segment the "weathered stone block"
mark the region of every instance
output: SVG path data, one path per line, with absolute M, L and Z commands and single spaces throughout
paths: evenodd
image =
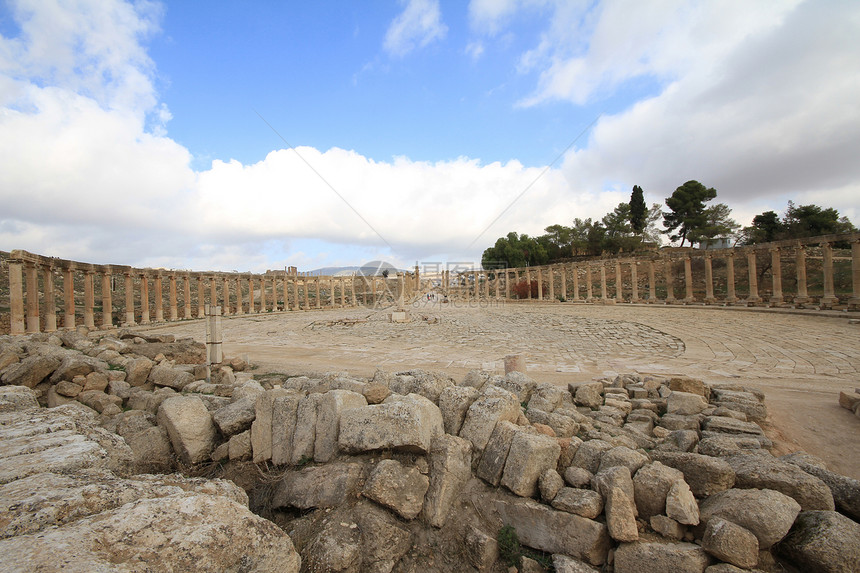
M 313 393 L 305 396 L 300 400 L 297 410 L 297 418 L 293 440 L 293 447 L 291 463 L 295 465 L 313 459 L 316 436 L 316 424 L 318 412 L 318 406 L 323 397 L 322 393 Z
M 742 489 L 730 489 L 712 495 L 700 503 L 700 523 L 706 525 L 713 516 L 721 517 L 745 528 L 752 532 L 758 540 L 760 549 L 767 550 L 787 534 L 800 510 L 800 505 L 792 498 L 774 490 Z
M 194 396 L 176 396 L 164 400 L 159 407 L 157 416 L 158 424 L 166 429 L 170 438 L 174 451 L 178 454 L 183 463 L 190 464 L 200 463 L 207 460 L 215 445 L 216 429 L 209 412 L 201 399 Z
M 641 573 L 646 563 L 648 571 L 696 573 L 703 573 L 710 562 L 710 558 L 702 548 L 697 545 L 689 543 L 622 543 L 615 552 L 615 573 Z
M 479 394 L 478 390 L 470 386 L 451 386 L 444 389 L 440 395 L 438 403 L 440 410 L 442 414 L 445 432 L 452 435 L 458 435 L 466 416 L 468 410 Z
M 367 401 L 362 394 L 346 390 L 332 390 L 324 394 L 318 405 L 317 412 L 314 452 L 314 460 L 319 463 L 324 463 L 329 461 L 337 454 L 338 448 L 337 438 L 339 433 L 340 419 L 343 411 L 353 408 L 367 406 Z
M 597 492 L 592 490 L 563 487 L 552 500 L 551 505 L 556 509 L 578 515 L 585 518 L 594 519 L 603 512 L 604 504 L 603 497 Z
M 698 497 L 705 497 L 730 488 L 735 484 L 735 473 L 731 466 L 723 459 L 692 453 L 652 451 L 651 456 L 655 461 L 659 461 L 665 465 L 676 468 L 684 474 L 684 479 L 690 487 L 694 495 Z
M 395 460 L 381 460 L 369 477 L 362 492 L 364 496 L 377 502 L 386 507 L 390 508 L 403 518 L 409 520 L 414 519 L 420 512 L 424 504 L 424 498 L 429 486 L 429 480 L 414 467 L 406 467 Z
M 506 390 L 493 386 L 488 385 L 482 393 L 476 399 L 468 409 L 462 426 L 459 435 L 472 442 L 474 451 L 482 453 L 497 422 L 501 421 L 516 422 L 520 412 L 520 405 L 515 395 Z
M 520 431 L 520 427 L 508 421 L 501 421 L 496 424 L 477 466 L 476 475 L 492 485 L 497 487 L 500 483 L 513 439 L 515 434 Z
M 333 463 L 322 466 L 309 467 L 298 471 L 286 472 L 273 491 L 271 504 L 273 508 L 296 508 L 304 510 L 316 508 L 332 508 L 340 506 L 357 496 L 363 472 L 362 465 L 357 463 Z
M 357 453 L 382 449 L 391 449 L 421 453 L 429 451 L 434 439 L 444 433 L 442 415 L 438 407 L 429 400 L 416 394 L 411 394 L 392 401 L 393 396 L 389 397 L 385 403 L 346 410 L 342 414 L 338 442 L 341 450 L 350 453 Z
M 212 413 L 212 419 L 223 436 L 228 437 L 248 430 L 251 426 L 255 418 L 255 400 L 252 398 L 244 398 L 221 408 Z
M 444 526 L 454 502 L 458 497 L 464 485 L 471 477 L 471 443 L 464 439 L 447 434 L 441 434 L 434 439 L 429 454 L 429 470 L 430 476 L 429 487 L 425 496 L 423 514 L 428 523 L 434 527 L 440 528 Z
M 833 511 L 805 511 L 800 513 L 787 536 L 775 549 L 780 556 L 788 559 L 802 570 L 826 573 L 846 573 L 860 571 L 860 525 L 846 517 Z
M 531 497 L 537 494 L 537 484 L 540 474 L 546 470 L 555 468 L 561 449 L 557 441 L 553 438 L 539 434 L 532 434 L 522 431 L 515 433 L 511 445 L 500 484 L 518 495 L 525 497 Z
M 758 540 L 753 533 L 743 527 L 718 517 L 712 517 L 705 530 L 702 540 L 702 546 L 705 551 L 719 559 L 745 569 L 750 569 L 756 566 L 758 562 L 759 548 Z
M 666 499 L 666 515 L 682 524 L 689 525 L 697 525 L 699 522 L 699 510 L 697 502 L 688 485 L 683 479 L 679 479 L 673 484 L 668 493 Z
M 294 434 L 296 429 L 298 406 L 303 396 L 301 392 L 289 391 L 281 395 L 276 395 L 272 401 L 272 422 L 271 426 L 272 432 L 271 444 L 272 456 L 272 463 L 276 465 L 285 465 L 291 463 L 292 459 Z
M 679 470 L 665 465 L 659 462 L 653 462 L 639 469 L 633 478 L 635 496 L 635 500 L 640 517 L 647 519 L 655 515 L 664 514 L 667 496 L 674 483 L 684 479 L 684 474 Z
M 724 458 L 736 473 L 735 487 L 748 488 L 769 489 L 781 492 L 795 499 L 801 506 L 801 510 L 818 510 L 831 511 L 835 509 L 834 499 L 829 487 L 820 479 L 804 471 L 796 465 L 778 460 L 766 451 L 756 454 L 738 454 Z
M 607 527 L 611 537 L 617 541 L 624 542 L 636 541 L 639 537 L 635 516 L 635 507 L 633 499 L 618 487 L 610 487 L 606 499 L 605 510 Z

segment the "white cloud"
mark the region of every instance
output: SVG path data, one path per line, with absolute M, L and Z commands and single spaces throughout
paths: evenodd
M 404 10 L 391 23 L 386 33 L 383 46 L 386 52 L 397 57 L 402 57 L 417 48 L 423 48 L 432 42 L 444 39 L 448 28 L 442 21 L 441 12 L 438 0 L 401 0 L 401 4 L 405 4 Z

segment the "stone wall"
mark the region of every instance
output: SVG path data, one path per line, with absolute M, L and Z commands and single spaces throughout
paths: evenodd
M 335 372 L 319 377 L 273 375 L 254 380 L 239 361 L 230 361 L 206 382 L 197 363 L 201 345 L 162 337 L 146 339 L 129 332 L 113 336 L 64 333 L 0 338 L 0 381 L 7 385 L 3 400 L 27 407 L 23 418 L 17 405 L 3 422 L 7 459 L 33 455 L 28 441 L 15 441 L 30 425 L 38 435 L 75 426 L 68 445 L 58 433 L 56 454 L 32 456 L 28 470 L 7 470 L 6 484 L 30 478 L 31 472 L 67 474 L 81 468 L 123 474 L 255 465 L 267 478 L 251 488 L 254 505 L 290 534 L 286 541 L 259 524 L 260 544 L 285 547 L 291 537 L 307 571 L 504 571 L 496 538 L 502 526 L 513 526 L 522 544 L 544 553 L 558 571 L 595 571 L 612 567 L 614 572 L 780 570 L 784 563 L 801 570 L 850 571 L 860 570 L 860 482 L 828 471 L 820 460 L 802 452 L 776 458 L 767 450 L 772 444 L 759 425 L 768 416 L 762 393 L 741 383 L 713 385 L 695 379 L 624 376 L 562 387 L 540 383 L 517 371 L 503 376 L 474 370 L 462 380 L 420 370 L 392 373 L 379 372 L 370 380 Z M 111 485 L 138 501 L 120 508 L 152 507 L 150 490 L 174 484 L 165 477 L 137 477 Z M 29 548 L 35 533 L 11 533 L 0 558 L 22 563 L 43 563 Z M 27 482 L 3 504 L 18 522 L 37 519 L 41 507 L 20 501 L 39 487 Z M 129 553 L 124 536 L 111 534 L 108 547 L 84 551 L 81 560 Z M 245 501 L 231 485 L 218 482 L 207 489 Z M 111 525 L 122 528 L 131 515 L 111 508 Z M 94 524 L 82 517 L 70 530 L 84 536 Z M 73 422 L 56 422 L 46 411 L 72 417 Z M 198 486 L 182 482 L 180 498 Z M 163 559 L 182 559 L 179 553 L 165 552 Z M 53 410 L 34 410 L 36 399 Z

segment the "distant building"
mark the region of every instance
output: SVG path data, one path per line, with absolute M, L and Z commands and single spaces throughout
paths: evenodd
M 733 246 L 733 242 L 731 238 L 727 237 L 717 237 L 709 239 L 705 239 L 698 242 L 698 248 L 703 250 L 710 249 L 717 249 L 730 248 Z

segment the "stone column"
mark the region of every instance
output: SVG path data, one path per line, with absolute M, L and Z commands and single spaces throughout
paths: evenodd
M 20 335 L 25 334 L 24 293 L 23 267 L 21 262 L 9 260 L 9 267 L 10 299 L 10 312 L 11 316 L 10 333 L 13 335 Z
M 310 310 L 309 297 L 309 279 L 306 275 L 302 280 L 303 286 L 304 310 Z
M 560 280 L 561 278 L 561 295 L 564 300 L 567 300 L 567 267 L 563 264 L 561 267 Z
M 216 279 L 214 275 L 209 276 L 210 306 L 219 306 L 218 303 L 217 290 Z
M 587 295 L 586 302 L 593 302 L 593 286 L 592 267 L 589 263 L 586 266 L 586 275 L 587 291 Z
M 692 277 L 691 258 L 688 254 L 684 257 L 685 280 L 685 302 L 690 303 L 694 302 L 694 297 Z
M 222 307 L 223 311 L 222 313 L 225 317 L 231 314 L 230 295 L 230 288 L 228 275 L 222 275 L 222 283 L 223 303 Z
M 571 265 L 572 272 L 573 288 L 574 293 L 573 298 L 574 301 L 578 301 L 582 299 L 580 299 L 580 294 L 578 274 L 578 267 L 575 265 Z
M 734 251 L 730 251 L 725 257 L 726 263 L 727 285 L 727 295 L 725 301 L 728 304 L 732 304 L 738 300 L 736 295 L 735 284 L 734 259 Z
M 170 317 L 170 321 L 174 321 L 178 320 L 178 305 L 177 296 L 176 279 L 175 274 L 172 273 L 168 276 L 169 280 L 169 293 L 170 305 L 169 309 Z
M 860 305 L 860 239 L 855 238 L 851 243 L 852 257 L 852 296 L 848 303 L 856 310 Z
M 548 266 L 548 276 L 549 294 L 549 298 L 551 301 L 555 301 L 554 284 L 554 270 L 552 266 Z
M 38 267 L 33 263 L 28 262 L 24 265 L 26 284 L 27 302 L 26 333 L 38 333 L 40 330 L 40 316 L 38 282 Z
M 184 319 L 190 319 L 192 314 L 191 295 L 190 278 L 188 274 L 184 274 L 183 279 L 184 307 Z
M 636 303 L 640 302 L 639 293 L 638 283 L 637 262 L 634 258 L 630 263 L 631 278 L 632 288 L 631 303 Z
M 747 299 L 747 304 L 755 304 L 761 300 L 758 293 L 756 262 L 756 255 L 755 250 L 751 249 L 746 252 L 748 266 L 749 288 L 749 295 Z
M 236 284 L 236 314 L 240 315 L 244 313 L 244 304 L 243 300 L 242 291 L 241 276 L 237 275 L 235 280 Z
M 64 327 L 67 329 L 75 329 L 76 325 L 75 315 L 76 313 L 75 302 L 74 279 L 73 269 L 69 268 L 64 268 L 63 273 L 64 305 Z
M 150 321 L 149 284 L 148 275 L 144 273 L 140 273 L 140 287 L 141 295 L 140 293 L 141 315 L 141 324 L 148 324 Z
M 93 271 L 88 269 L 84 273 L 84 288 L 85 294 L 84 299 L 84 326 L 91 329 L 95 328 L 94 319 L 94 286 Z
M 834 285 L 833 264 L 832 246 L 829 242 L 821 243 L 823 255 L 823 270 L 824 294 L 821 300 L 822 307 L 831 307 L 838 303 L 838 299 L 835 295 Z
M 260 307 L 260 312 L 263 313 L 267 312 L 268 308 L 267 295 L 267 290 L 266 277 L 261 275 L 260 280 L 260 296 L 261 300 Z
M 716 302 L 714 294 L 713 274 L 712 265 L 712 256 L 710 252 L 706 252 L 704 256 L 705 274 L 705 290 L 706 290 L 704 302 L 707 304 L 712 304 Z
M 781 259 L 780 247 L 772 247 L 770 250 L 771 256 L 772 278 L 772 295 L 770 299 L 771 306 L 782 306 L 783 304 L 782 280 Z
M 653 303 L 657 300 L 656 293 L 656 286 L 655 267 L 654 260 L 649 260 L 648 263 L 649 296 L 648 302 Z
M 283 285 L 282 287 L 284 303 L 284 311 L 290 310 L 289 298 L 288 283 L 288 277 L 285 275 L 283 279 Z
M 159 271 L 154 278 L 154 288 L 155 310 L 155 318 L 156 322 L 164 322 L 163 309 L 162 275 Z
M 355 279 L 354 277 L 348 282 L 350 282 L 350 286 L 352 306 L 354 307 L 358 306 L 356 290 L 355 285 Z
M 124 326 L 131 326 L 135 325 L 134 302 L 133 277 L 131 271 L 124 272 L 125 300 L 125 322 Z
M 674 293 L 674 277 L 672 260 L 668 258 L 664 262 L 664 269 L 667 293 L 665 299 L 666 303 L 674 303 L 676 299 Z
M 605 265 L 601 260 L 600 269 L 601 293 L 601 300 L 606 301 L 608 298 L 607 288 L 606 271 Z
M 525 274 L 527 285 L 528 283 L 527 290 L 527 299 L 531 299 L 531 290 L 530 286 L 531 280 L 531 273 L 528 267 L 525 270 Z
M 537 272 L 538 294 L 538 300 L 543 300 L 543 276 L 542 267 L 538 267 Z
M 807 279 L 806 250 L 805 246 L 798 243 L 795 248 L 796 264 L 797 288 L 797 292 L 793 302 L 801 307 L 809 302 Z
M 203 276 L 199 275 L 197 277 L 198 305 L 197 306 L 197 318 L 203 318 L 205 314 L 205 293 L 204 280 Z
M 316 275 L 315 280 L 316 305 L 317 310 L 321 308 L 321 302 L 320 281 L 320 277 Z
M 620 259 L 616 259 L 615 264 L 615 298 L 617 302 L 621 302 L 623 299 L 623 289 L 621 267 Z
M 46 316 L 45 321 L 45 332 L 55 332 L 57 329 L 56 304 L 53 274 L 53 268 L 50 264 L 43 268 L 44 275 L 43 279 L 44 283 Z
M 112 304 L 111 281 L 111 274 L 109 270 L 101 272 L 102 316 L 102 326 L 108 328 L 113 326 L 112 319 Z
M 254 279 L 253 275 L 249 275 L 248 279 L 249 289 L 249 298 L 248 313 L 253 314 L 256 312 L 255 307 L 255 298 Z

